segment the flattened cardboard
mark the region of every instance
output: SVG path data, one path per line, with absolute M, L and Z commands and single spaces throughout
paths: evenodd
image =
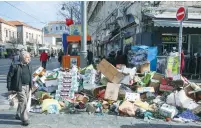
M 120 84 L 108 83 L 106 89 L 104 97 L 104 99 L 108 100 L 117 101 L 118 97 L 119 90 L 120 86 Z
M 119 84 L 122 79 L 123 79 L 124 75 L 121 73 L 112 65 L 107 61 L 104 59 L 98 64 L 97 68 L 108 80 L 116 84 Z

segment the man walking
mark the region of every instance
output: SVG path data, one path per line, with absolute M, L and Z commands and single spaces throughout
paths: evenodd
M 60 52 L 58 54 L 58 61 L 60 64 L 61 67 L 62 65 L 62 58 L 64 55 L 64 54 L 60 48 Z
M 29 53 L 25 51 L 22 51 L 20 54 L 20 63 L 16 64 L 12 63 L 9 70 L 7 77 L 7 87 L 8 91 L 17 91 L 18 103 L 19 101 L 16 115 L 16 119 L 22 121 L 22 125 L 26 126 L 29 125 L 28 116 L 27 105 L 29 97 L 29 94 L 31 90 L 32 86 L 32 67 L 30 64 L 30 62 L 31 58 Z
M 41 54 L 40 59 L 41 62 L 42 60 L 42 66 L 45 70 L 46 68 L 46 64 L 48 59 L 48 55 L 44 50 Z

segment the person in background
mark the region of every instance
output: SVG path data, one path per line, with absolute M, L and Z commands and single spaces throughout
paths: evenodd
M 91 51 L 87 50 L 87 55 L 88 65 L 94 64 L 93 63 L 93 53 Z
M 60 67 L 62 64 L 62 58 L 64 54 L 62 50 L 60 48 L 60 52 L 58 54 L 58 62 L 60 63 Z
M 107 61 L 113 65 L 115 68 L 116 66 L 116 62 L 115 58 L 116 54 L 115 51 L 112 51 L 109 55 L 107 59 Z
M 125 64 L 123 62 L 123 58 L 122 51 L 120 49 L 117 53 L 117 55 L 115 59 L 117 65 L 118 64 Z
M 181 61 L 180 72 L 181 76 L 184 69 L 185 65 L 185 60 L 184 51 L 182 49 L 181 56 Z
M 9 70 L 7 77 L 7 87 L 8 91 L 17 91 L 18 105 L 16 116 L 15 118 L 22 121 L 22 125 L 26 126 L 29 125 L 28 117 L 27 104 L 29 97 L 29 92 L 31 91 L 32 85 L 32 67 L 30 64 L 31 58 L 29 53 L 25 51 L 22 51 L 20 54 L 20 63 L 16 64 L 12 63 Z
M 12 62 L 15 63 L 19 63 L 20 61 L 20 53 L 21 52 L 17 51 L 13 58 Z
M 45 70 L 46 69 L 46 65 L 48 58 L 48 54 L 44 51 L 41 53 L 40 60 L 42 62 L 42 66 Z

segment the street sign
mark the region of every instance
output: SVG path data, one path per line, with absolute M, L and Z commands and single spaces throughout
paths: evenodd
M 180 21 L 181 21 L 185 18 L 186 12 L 184 7 L 180 7 L 177 11 L 176 16 L 177 20 Z
M 188 18 L 188 14 L 185 13 L 188 13 L 188 8 L 187 11 L 184 7 L 180 7 L 177 11 L 176 15 L 176 19 L 179 21 L 180 21 L 179 36 L 179 49 L 178 47 L 179 51 L 179 66 L 178 64 L 179 70 L 179 76 L 181 74 L 180 70 L 181 66 L 181 58 L 182 46 L 182 41 L 183 43 L 182 38 L 183 24 L 182 26 L 183 20 L 187 20 Z M 181 80 L 181 77 L 180 78 Z

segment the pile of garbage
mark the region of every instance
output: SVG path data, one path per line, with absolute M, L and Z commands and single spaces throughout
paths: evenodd
M 123 65 L 117 65 L 117 67 L 112 66 L 112 65 L 104 59 L 95 67 L 91 65 L 83 69 L 78 69 L 75 65 L 70 69 L 56 69 L 52 71 L 46 71 L 41 67 L 34 72 L 33 77 L 34 86 L 32 92 L 30 112 L 39 113 L 47 112 L 51 114 L 85 112 L 98 115 L 110 114 L 122 116 L 129 116 L 141 118 L 147 121 L 155 119 L 162 119 L 168 121 L 183 122 L 200 121 L 201 105 L 200 107 L 201 95 L 201 88 L 196 84 L 189 81 L 185 78 L 181 76 L 173 78 L 168 78 L 161 74 L 150 71 L 150 66 L 148 62 L 137 68 L 128 68 Z

